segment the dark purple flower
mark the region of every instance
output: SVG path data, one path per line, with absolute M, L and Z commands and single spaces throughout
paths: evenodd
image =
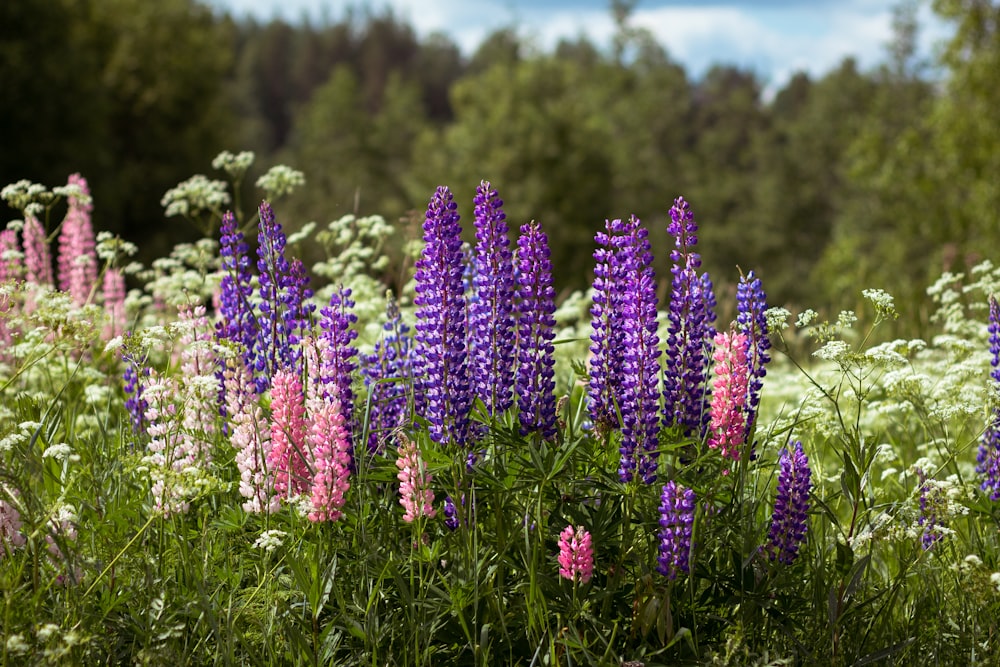
M 605 230 L 594 237 L 599 247 L 594 254 L 595 264 L 593 285 L 594 295 L 591 310 L 591 324 L 592 328 L 589 367 L 588 407 L 591 421 L 601 432 L 619 426 L 620 393 L 623 381 L 624 307 L 627 295 L 624 237 L 629 223 L 616 219 L 606 222 Z
M 988 424 L 982 436 L 977 457 L 977 473 L 982 475 L 981 489 L 990 494 L 991 499 L 995 501 L 1000 500 L 1000 408 L 997 408 L 991 416 Z M 1000 385 L 1000 306 L 995 298 L 991 296 L 989 300 L 989 320 L 988 327 L 992 369 L 990 376 L 993 381 L 993 391 Z
M 430 200 L 423 227 L 425 246 L 416 265 L 416 315 L 415 356 L 418 361 L 415 368 L 415 395 L 417 412 L 428 420 L 431 439 L 442 445 L 451 444 L 466 448 L 470 440 L 470 412 L 472 399 L 466 353 L 466 306 L 462 279 L 463 273 L 461 231 L 456 205 L 448 188 L 440 186 Z
M 638 219 L 632 216 L 625 227 L 626 234 L 622 238 L 624 298 L 622 302 L 622 338 L 620 352 L 623 358 L 621 398 L 622 431 L 621 458 L 619 474 L 622 481 L 629 482 L 637 469 L 645 484 L 655 483 L 658 451 L 659 420 L 659 339 L 657 333 L 657 308 L 656 285 L 647 230 L 641 227 Z
M 696 499 L 694 491 L 677 484 L 671 480 L 663 487 L 661 497 L 658 542 L 659 540 L 657 572 L 671 580 L 675 579 L 681 573 L 688 573 Z
M 477 396 L 485 404 L 488 415 L 492 417 L 508 410 L 513 402 L 514 351 L 515 343 L 513 310 L 514 302 L 514 276 L 512 256 L 502 200 L 489 182 L 483 181 L 478 188 L 474 201 L 476 235 L 474 289 L 470 307 L 470 328 L 469 333 L 472 380 Z
M 697 242 L 697 226 L 688 204 L 682 197 L 678 197 L 670 211 L 671 222 L 667 229 L 675 238 L 675 249 L 671 252 L 673 280 L 668 317 L 668 333 L 665 350 L 663 424 L 667 427 L 678 425 L 685 435 L 703 438 L 706 434 L 709 422 L 707 375 L 711 361 L 712 341 L 716 332 L 713 325 L 715 300 L 711 281 L 707 273 L 699 275 L 697 270 L 701 263 L 700 256 L 691 249 Z
M 550 439 L 556 435 L 555 413 L 554 344 L 555 309 L 549 248 L 546 235 L 536 221 L 521 226 L 516 259 L 518 288 L 517 339 L 517 359 L 516 391 L 522 435 L 535 431 L 540 432 L 543 438 Z
M 259 328 L 250 299 L 253 292 L 248 246 L 232 212 L 227 212 L 223 217 L 221 229 L 221 242 L 222 276 L 219 303 L 220 320 L 216 324 L 217 337 L 240 345 L 244 360 L 249 366 L 253 361 L 258 342 Z
M 256 357 L 252 366 L 258 391 L 262 393 L 269 385 L 274 373 L 283 368 L 297 368 L 301 358 L 301 348 L 298 344 L 301 332 L 308 329 L 310 315 L 314 307 L 305 301 L 312 296 L 304 266 L 299 259 L 289 263 L 285 256 L 286 238 L 280 225 L 276 221 L 270 205 L 266 201 L 261 203 L 259 210 L 258 249 L 259 293 L 261 301 L 259 305 L 260 339 Z
M 745 415 L 744 440 L 748 443 L 755 424 L 767 364 L 770 360 L 769 350 L 771 346 L 765 314 L 767 308 L 766 297 L 760 280 L 751 270 L 746 276 L 742 276 L 737 288 L 737 332 L 747 335 L 747 357 L 749 372 L 748 391 L 744 411 Z
M 444 523 L 447 528 L 452 531 L 456 530 L 459 525 L 459 520 L 457 516 L 457 509 L 450 495 L 445 497 L 444 504 L 444 512 L 445 518 Z
M 811 488 L 811 472 L 801 442 L 795 441 L 791 450 L 787 447 L 782 450 L 779 459 L 779 471 L 777 495 L 771 525 L 767 550 L 771 561 L 776 559 L 783 564 L 791 564 L 797 556 L 799 547 L 805 536 L 807 528 L 807 514 L 809 506 L 809 495 Z
M 321 309 L 320 316 L 321 339 L 326 343 L 321 348 L 317 381 L 325 388 L 323 393 L 325 398 L 335 397 L 339 400 L 348 438 L 352 440 L 356 430 L 352 382 L 353 374 L 357 367 L 356 359 L 357 351 L 353 344 L 358 332 L 350 327 L 357 321 L 357 317 L 351 310 L 355 304 L 351 297 L 351 290 L 342 285 L 331 294 L 329 305 Z
M 145 433 L 147 424 L 146 413 L 149 404 L 143 397 L 143 385 L 140 379 L 149 376 L 150 368 L 139 362 L 132 353 L 127 351 L 122 353 L 121 357 L 125 364 L 125 368 L 123 373 L 124 391 L 128 397 L 125 402 L 125 407 L 130 417 L 133 433 L 137 435 Z M 131 332 L 126 332 L 126 338 L 131 336 Z
M 380 452 L 391 433 L 405 421 L 409 387 L 411 383 L 411 339 L 409 327 L 403 323 L 395 300 L 390 299 L 387 308 L 387 320 L 383 327 L 383 337 L 376 343 L 373 354 L 365 356 L 362 372 L 365 384 L 369 391 L 370 402 L 368 447 L 370 452 Z

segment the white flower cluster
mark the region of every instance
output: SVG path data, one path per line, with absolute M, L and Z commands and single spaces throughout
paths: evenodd
M 235 180 L 240 180 L 253 163 L 255 159 L 255 154 L 250 151 L 243 151 L 235 155 L 229 151 L 222 151 L 212 161 L 212 167 L 217 170 L 222 170 L 229 174 Z
M 231 203 L 231 198 L 227 191 L 227 185 L 224 181 L 216 180 L 209 180 L 206 176 L 198 174 L 182 182 L 173 188 L 167 191 L 161 200 L 161 204 L 165 209 L 165 216 L 170 217 L 181 215 L 187 217 L 194 217 L 206 212 L 221 215 L 223 208 Z
M 269 553 L 282 546 L 283 542 L 283 538 L 288 535 L 285 531 L 277 530 L 267 530 L 262 533 L 253 544 L 254 548 L 262 549 Z
M 274 165 L 266 173 L 258 178 L 255 184 L 258 188 L 264 190 L 265 198 L 272 201 L 292 193 L 295 189 L 304 185 L 305 181 L 303 172 L 291 168 L 285 165 Z

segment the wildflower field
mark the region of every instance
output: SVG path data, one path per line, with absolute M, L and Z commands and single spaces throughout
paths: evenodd
M 924 339 L 897 339 L 908 318 L 878 286 L 857 286 L 865 308 L 829 316 L 771 307 L 754 266 L 712 278 L 700 269 L 696 202 L 668 201 L 672 247 L 653 247 L 640 219 L 595 220 L 592 289 L 555 302 L 552 273 L 580 268 L 551 266 L 544 220 L 509 222 L 498 192 L 486 181 L 476 191 L 474 221 L 462 221 L 447 187 L 430 194 L 421 238 L 406 244 L 399 289 L 389 292 L 387 242 L 400 231 L 376 216 L 282 230 L 281 201 L 304 182 L 301 172 L 277 166 L 256 182 L 264 201 L 250 214 L 234 205 L 253 155 L 222 153 L 213 164 L 230 182 L 196 176 L 164 195 L 166 213 L 199 223 L 206 237 L 144 267 L 132 261 L 133 245 L 103 232 L 82 176 L 52 189 L 23 181 L 3 188 L 2 197 L 18 216 L 0 235 L 0 665 L 871 665 L 1000 665 L 1000 314 L 1000 269 L 986 262 L 964 275 L 946 274 L 926 291 L 933 329 Z M 670 255 L 672 275 L 653 275 L 653 255 Z M 734 295 L 718 296 L 714 282 L 737 285 Z M 463 245 L 463 222 L 476 241 Z

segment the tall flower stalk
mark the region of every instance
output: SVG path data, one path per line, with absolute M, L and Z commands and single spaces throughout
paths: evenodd
M 516 259 L 518 288 L 517 334 L 518 334 L 516 388 L 519 415 L 522 433 L 539 432 L 543 438 L 550 439 L 556 436 L 554 362 L 554 289 L 552 283 L 552 271 L 547 237 L 536 221 L 521 226 Z
M 357 351 L 353 343 L 358 333 L 351 327 L 357 320 L 357 316 L 351 311 L 355 304 L 351 297 L 351 289 L 341 286 L 331 294 L 329 305 L 321 310 L 320 325 L 322 332 L 321 337 L 325 344 L 320 347 L 319 369 L 317 374 L 325 396 L 329 398 L 336 397 L 340 405 L 341 412 L 345 420 L 344 425 L 350 440 L 353 436 L 355 430 L 354 397 L 352 386 L 353 374 L 357 367 Z
M 715 336 L 715 350 L 712 358 L 717 362 L 714 370 L 716 378 L 713 383 L 713 391 L 711 403 L 711 419 L 708 446 L 713 449 L 719 449 L 721 456 L 738 462 L 741 454 L 740 448 L 744 444 L 746 435 L 745 424 L 746 417 L 745 410 L 748 393 L 748 341 L 745 334 L 732 332 L 720 333 Z M 728 468 L 722 474 L 728 474 Z
M 1000 500 L 1000 405 L 994 409 L 989 422 L 981 438 L 977 459 L 977 472 L 981 477 L 981 489 L 990 495 L 991 500 Z M 992 370 L 990 374 L 993 392 L 1000 391 L 1000 307 L 995 297 L 991 296 L 989 300 L 989 317 L 988 328 Z
M 509 409 L 513 403 L 512 388 L 514 372 L 514 282 L 513 261 L 503 203 L 496 191 L 489 182 L 483 181 L 477 189 L 474 204 L 476 234 L 474 286 L 475 299 L 470 303 L 470 327 L 469 331 L 472 380 L 478 398 L 483 401 L 488 415 L 492 417 Z
M 405 418 L 408 401 L 408 389 L 412 381 L 412 345 L 409 327 L 403 323 L 396 301 L 390 298 L 387 308 L 387 320 L 383 327 L 383 337 L 376 343 L 373 353 L 365 357 L 362 372 L 365 384 L 369 391 L 368 446 L 370 453 L 381 452 L 394 430 L 400 426 Z
M 621 352 L 623 358 L 621 399 L 622 431 L 621 460 L 619 470 L 620 480 L 630 482 L 636 469 L 644 483 L 652 485 L 656 480 L 659 426 L 659 394 L 660 354 L 657 330 L 657 308 L 656 285 L 647 230 L 641 227 L 638 219 L 632 216 L 625 228 L 626 234 L 623 238 L 624 289 Z
M 811 488 L 811 472 L 801 442 L 797 441 L 789 448 L 784 448 L 779 458 L 779 467 L 778 488 L 769 536 L 767 551 L 770 559 L 787 565 L 792 563 L 797 556 L 799 547 L 805 537 L 807 526 L 807 514 L 809 506 L 809 495 Z
M 415 380 L 416 411 L 428 420 L 431 439 L 438 444 L 468 447 L 470 439 L 470 413 L 472 398 L 466 352 L 466 309 L 462 279 L 463 270 L 461 232 L 457 207 L 448 188 L 440 186 L 430 200 L 423 226 L 425 244 L 420 258 L 416 264 L 416 316 L 415 355 L 420 361 Z
M 288 369 L 282 369 L 273 378 L 271 392 L 272 419 L 271 424 L 271 447 L 267 462 L 273 472 L 274 491 L 285 498 L 308 492 L 308 483 L 311 477 L 308 469 L 306 444 L 307 424 L 305 417 L 304 392 L 302 383 L 297 373 Z
M 339 400 L 335 396 L 327 399 L 318 398 L 309 402 L 310 421 L 306 438 L 313 471 L 310 488 L 311 511 L 307 516 L 312 522 L 337 521 L 342 515 L 341 509 L 345 503 L 345 495 L 350 488 L 349 473 L 351 458 L 351 446 Z
M 606 221 L 605 230 L 594 236 L 598 247 L 594 254 L 595 264 L 593 286 L 594 295 L 591 310 L 591 342 L 589 363 L 588 407 L 591 420 L 600 432 L 620 426 L 619 411 L 623 381 L 624 313 L 627 296 L 626 265 L 626 245 L 623 238 L 628 224 L 616 219 Z
M 744 440 L 750 445 L 752 458 L 754 445 L 750 440 L 755 424 L 767 365 L 770 361 L 769 351 L 771 346 L 765 312 L 767 308 L 766 296 L 760 279 L 751 271 L 740 279 L 737 289 L 737 331 L 746 336 L 748 376 L 747 396 L 744 407 Z
M 696 499 L 694 491 L 677 484 L 672 480 L 664 485 L 661 495 L 658 542 L 658 554 L 657 572 L 671 580 L 676 579 L 679 574 L 688 574 Z
M 675 249 L 671 251 L 673 281 L 669 307 L 663 388 L 664 403 L 663 408 L 664 426 L 679 426 L 685 435 L 702 438 L 706 435 L 709 418 L 707 407 L 707 374 L 715 330 L 713 325 L 715 300 L 711 281 L 707 273 L 698 275 L 701 258 L 693 249 L 697 242 L 697 225 L 689 205 L 682 197 L 678 197 L 670 211 L 671 221 L 667 230 L 675 239 Z
M 397 477 L 400 483 L 399 491 L 400 495 L 400 503 L 405 511 L 403 519 L 409 524 L 422 517 L 432 518 L 437 514 L 432 504 L 434 495 L 430 487 L 432 476 L 427 470 L 416 442 L 401 435 L 402 442 L 399 447 L 396 465 L 399 470 Z
M 74 305 L 81 306 L 87 302 L 97 283 L 97 266 L 96 243 L 91 222 L 92 203 L 89 194 L 88 182 L 78 174 L 74 174 L 69 177 L 69 185 L 78 187 L 82 196 L 73 195 L 68 198 L 69 208 L 63 222 L 59 240 L 60 249 L 58 263 L 60 289 L 71 294 Z

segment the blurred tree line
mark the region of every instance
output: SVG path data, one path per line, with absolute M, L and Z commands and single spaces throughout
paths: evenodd
M 818 79 L 799 73 L 767 100 L 760 79 L 752 72 L 720 64 L 695 81 L 650 34 L 629 24 L 634 1 L 612 0 L 617 32 L 608 46 L 579 37 L 542 52 L 513 25 L 493 33 L 468 57 L 444 34 L 421 37 L 389 11 L 349 10 L 335 18 L 258 22 L 221 15 L 197 0 L 22 0 L 0 4 L 0 181 L 27 178 L 54 186 L 75 170 L 89 177 L 96 199 L 97 227 L 121 233 L 154 256 L 196 232 L 164 217 L 158 203 L 164 191 L 196 172 L 213 176 L 209 162 L 221 149 L 256 151 L 260 168 L 281 161 L 305 172 L 308 186 L 280 207 L 285 226 L 332 220 L 347 212 L 417 220 L 435 185 L 451 185 L 469 222 L 473 189 L 484 178 L 500 189 L 511 224 L 538 219 L 549 234 L 560 288 L 586 287 L 595 232 L 607 218 L 637 215 L 650 225 L 663 284 L 669 276 L 666 214 L 675 195 L 685 195 L 697 213 L 704 264 L 724 290 L 738 279 L 738 267 L 760 274 L 774 303 L 849 308 L 862 286 L 884 287 L 908 305 L 920 305 L 923 287 L 943 269 L 960 270 L 989 255 L 1000 239 L 1000 5 L 992 0 L 933 0 L 933 9 L 955 30 L 934 64 L 918 60 L 916 3 L 904 0 L 895 11 L 894 36 L 881 67 L 863 72 L 851 58 Z

